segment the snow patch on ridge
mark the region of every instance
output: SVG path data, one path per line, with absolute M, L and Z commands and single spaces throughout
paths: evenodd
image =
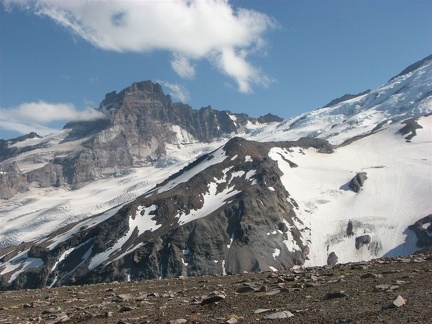
M 53 238 L 43 239 L 36 243 L 42 243 L 46 241 L 50 242 L 54 241 L 46 247 L 51 250 L 55 248 L 59 244 L 69 239 L 73 235 L 77 233 L 84 228 L 89 228 L 93 227 L 111 217 L 116 214 L 121 207 L 117 207 L 110 210 L 98 216 L 89 218 L 89 219 L 82 221 L 78 223 L 69 230 L 64 233 L 60 234 Z
M 0 264 L 0 275 L 4 275 L 8 273 L 13 272 L 8 282 L 9 283 L 13 282 L 17 278 L 19 274 L 25 271 L 33 268 L 37 268 L 43 265 L 44 261 L 39 258 L 29 258 L 28 253 L 30 249 L 26 249 L 4 264 Z
M 217 192 L 217 182 L 211 182 L 208 187 L 208 192 L 203 195 L 204 202 L 202 208 L 198 210 L 192 210 L 187 214 L 181 214 L 181 213 L 176 216 L 180 225 L 183 225 L 190 222 L 208 215 L 215 211 L 227 203 L 227 200 L 241 192 L 230 187 L 225 189 L 221 192 Z
M 163 186 L 156 189 L 157 193 L 161 193 L 169 190 L 177 186 L 178 184 L 186 182 L 194 176 L 199 173 L 211 166 L 223 162 L 227 157 L 226 153 L 222 147 L 211 154 L 208 158 L 197 165 L 193 168 L 186 171 L 174 179 L 173 179 Z
M 113 246 L 102 252 L 95 255 L 92 259 L 89 265 L 89 270 L 92 270 L 108 259 L 112 255 L 122 248 L 125 243 L 129 240 L 134 231 L 137 231 L 137 236 L 139 236 L 146 231 L 154 231 L 158 229 L 162 224 L 157 225 L 157 222 L 150 217 L 152 212 L 154 212 L 159 206 L 153 205 L 149 207 L 138 206 L 135 215 L 129 215 L 129 229 L 127 233 L 116 242 Z M 129 250 L 126 252 L 131 253 L 133 250 Z

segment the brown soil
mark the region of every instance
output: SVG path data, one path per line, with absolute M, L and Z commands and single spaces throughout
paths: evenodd
M 266 315 L 282 311 L 288 311 L 295 315 L 291 318 L 268 320 L 277 323 L 431 323 L 432 269 L 432 251 L 425 252 L 411 256 L 388 259 L 379 259 L 368 262 L 346 264 L 333 267 L 308 268 L 284 272 L 247 273 L 236 275 L 182 278 L 141 282 L 117 283 L 64 287 L 49 289 L 0 292 L 0 323 L 168 323 L 183 319 L 187 323 L 253 323 L 265 320 Z M 406 301 L 401 307 L 391 306 L 392 302 L 400 295 Z M 204 299 L 218 294 L 220 301 L 205 304 Z M 267 310 L 260 313 L 255 313 L 258 309 Z

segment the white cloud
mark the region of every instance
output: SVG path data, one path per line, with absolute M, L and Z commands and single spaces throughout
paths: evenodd
M 60 103 L 48 103 L 43 101 L 37 102 L 25 103 L 13 108 L 0 108 L 0 128 L 19 132 L 25 134 L 34 131 L 41 135 L 45 135 L 54 131 L 55 129 L 49 126 L 53 123 L 63 121 L 86 121 L 104 118 L 107 118 L 104 114 L 96 110 L 88 108 L 81 110 L 76 109 L 73 105 Z
M 177 74 L 183 78 L 189 79 L 193 79 L 195 75 L 195 68 L 191 63 L 189 59 L 184 56 L 178 55 L 179 54 L 174 54 L 173 60 L 171 61 L 171 65 L 174 70 L 175 70 Z
M 173 1 L 137 0 L 122 1 L 118 0 L 84 0 L 64 1 L 42 0 L 3 0 L 7 9 L 16 6 L 32 11 L 36 14 L 48 17 L 98 48 L 120 52 L 147 52 L 161 50 L 173 52 L 174 58 L 171 63 L 174 70 L 183 78 L 194 78 L 196 69 L 190 62 L 207 59 L 225 74 L 235 80 L 240 92 L 252 92 L 252 85 L 266 85 L 267 76 L 248 62 L 248 56 L 265 47 L 264 33 L 276 25 L 275 21 L 266 15 L 255 11 L 241 8 L 236 11 L 227 0 L 181 0 Z
M 189 94 L 186 88 L 176 83 L 171 83 L 163 81 L 158 81 L 161 85 L 168 89 L 168 93 L 175 99 L 179 100 L 181 102 L 186 103 L 189 99 Z

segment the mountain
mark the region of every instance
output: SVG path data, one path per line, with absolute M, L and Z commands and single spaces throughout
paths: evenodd
M 241 132 L 248 122 L 259 123 L 245 114 L 232 114 L 227 111 L 218 111 L 208 107 L 196 110 L 185 104 L 173 103 L 170 97 L 164 94 L 160 85 L 147 81 L 133 84 L 119 93 L 113 92 L 106 95 L 98 110 L 104 114 L 105 118 L 89 122 L 75 122 L 67 124 L 62 132 L 43 138 L 28 136 L 0 143 L 0 160 L 3 166 L 16 161 L 25 165 L 19 168 L 24 172 L 8 173 L 15 178 L 24 176 L 29 184 L 36 181 L 40 187 L 61 187 L 67 185 L 72 189 L 76 189 L 98 178 L 105 178 L 123 168 L 151 165 L 166 154 L 166 144 L 185 144 L 199 142 L 210 142 L 233 133 Z M 0 198 L 11 198 L 15 193 L 28 191 L 30 186 L 24 186 L 18 189 L 7 185 L 10 181 L 5 181 L 0 192 Z
M 270 114 L 257 120 L 242 114 L 216 111 L 209 107 L 197 111 L 183 104 L 172 102 L 159 86 L 148 81 L 136 83 L 120 92 L 107 94 L 99 108 L 107 118 L 89 123 L 69 123 L 62 131 L 43 138 L 32 136 L 2 144 L 1 180 L 4 198 L 0 208 L 2 214 L 0 264 L 1 285 L 3 289 L 24 288 L 173 277 L 288 269 L 296 265 L 318 265 L 371 259 L 377 257 L 407 254 L 432 243 L 432 206 L 429 201 L 432 185 L 431 141 L 432 137 L 432 59 L 425 59 L 378 89 L 333 101 L 331 105 L 282 121 Z

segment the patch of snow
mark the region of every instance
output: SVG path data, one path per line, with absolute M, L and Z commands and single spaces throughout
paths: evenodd
M 98 216 L 89 218 L 83 221 L 78 223 L 69 230 L 64 233 L 60 234 L 53 238 L 45 239 L 40 240 L 38 243 L 42 243 L 48 240 L 48 242 L 54 241 L 46 247 L 51 250 L 55 248 L 59 244 L 69 239 L 73 235 L 77 233 L 84 228 L 90 228 L 102 222 L 116 214 L 121 207 L 118 207 L 101 214 Z
M 228 200 L 240 192 L 229 187 L 218 193 L 217 190 L 217 184 L 224 181 L 226 177 L 226 172 L 223 178 L 209 184 L 208 188 L 208 192 L 203 195 L 204 202 L 202 208 L 197 210 L 191 210 L 188 214 L 184 214 L 181 212 L 176 216 L 179 220 L 179 224 L 183 225 L 190 222 L 208 215 L 215 211 L 227 203 L 227 199 Z
M 186 171 L 177 177 L 173 179 L 163 186 L 155 189 L 159 193 L 167 191 L 175 187 L 179 184 L 187 181 L 197 174 L 203 171 L 209 167 L 213 165 L 218 164 L 222 162 L 227 158 L 226 153 L 222 147 L 212 153 L 209 158 L 197 165 L 191 169 Z
M 192 143 L 196 142 L 196 140 L 193 136 L 193 135 L 189 133 L 189 132 L 182 128 L 178 125 L 170 125 L 171 129 L 176 135 L 177 143 Z
M 43 265 L 44 261 L 39 258 L 29 258 L 28 253 L 30 249 L 26 249 L 28 250 L 23 251 L 9 261 L 5 263 L 0 265 L 0 269 L 3 268 L 0 273 L 1 276 L 8 273 L 13 272 L 9 279 L 8 283 L 12 283 L 16 279 L 20 273 L 33 268 L 37 268 Z
M 93 238 L 91 238 L 83 243 L 82 243 L 77 246 L 71 248 L 63 252 L 59 258 L 55 263 L 51 269 L 50 272 L 54 271 L 59 263 L 60 263 L 66 259 L 69 254 L 87 244 L 91 241 L 95 239 Z
M 162 225 L 157 225 L 156 221 L 152 219 L 150 213 L 156 210 L 158 207 L 157 205 L 153 205 L 149 207 L 138 206 L 136 212 L 134 216 L 130 215 L 129 218 L 129 229 L 127 233 L 122 237 L 111 247 L 106 250 L 95 255 L 92 259 L 89 265 L 89 270 L 92 270 L 108 259 L 115 253 L 123 247 L 123 246 L 129 239 L 135 230 L 137 230 L 137 236 L 139 236 L 146 231 L 154 231 Z M 133 252 L 131 251 L 127 251 L 127 254 Z
M 272 270 L 271 271 L 275 272 L 279 272 L 278 271 L 275 267 L 271 266 L 268 267 Z
M 223 276 L 227 275 L 225 265 L 225 260 L 222 260 L 222 265 L 221 263 L 222 269 L 222 275 L 225 275 Z
M 280 254 L 281 250 L 277 248 L 275 248 L 274 252 L 272 254 L 273 257 L 276 261 L 276 259 Z
M 242 177 L 245 173 L 244 171 L 235 171 L 237 172 L 232 172 L 232 178 L 238 177 Z
M 247 172 L 246 175 L 246 180 L 248 180 L 254 176 L 255 174 L 256 176 L 256 170 L 251 170 Z
M 246 157 L 245 155 L 245 162 L 253 162 L 253 158 L 252 160 L 251 156 L 247 155 Z
M 145 245 L 143 242 L 141 242 L 132 247 L 127 248 L 127 250 L 123 253 L 119 255 L 114 259 L 112 261 L 108 262 L 108 264 L 112 262 L 120 259 L 133 252 L 137 249 Z
M 230 237 L 230 242 L 231 243 L 227 244 L 227 247 L 229 250 L 234 240 L 234 238 L 235 230 L 234 230 Z

